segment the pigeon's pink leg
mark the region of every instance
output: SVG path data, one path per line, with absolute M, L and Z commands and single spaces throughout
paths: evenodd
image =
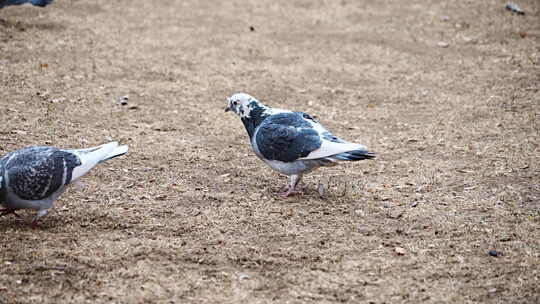
M 17 218 L 21 218 L 21 216 L 14 212 L 17 210 L 13 209 L 9 209 L 5 208 L 7 209 L 0 209 L 0 216 L 9 215 L 7 214 L 12 214 L 16 216 Z
M 278 192 L 279 193 L 284 193 L 288 191 L 289 191 L 289 190 L 291 186 L 289 184 L 285 184 L 287 185 L 282 186 Z M 296 190 L 297 190 L 301 191 L 303 187 L 301 184 L 298 184 L 295 189 Z
M 304 193 L 300 188 L 299 184 L 302 178 L 301 174 L 297 175 L 291 175 L 290 180 L 290 184 L 286 186 L 286 191 L 282 192 L 280 192 L 277 194 L 283 198 L 286 198 L 293 195 L 303 195 Z
M 40 227 L 38 223 L 37 219 L 35 219 L 31 221 L 30 226 L 31 227 L 35 229 L 40 228 Z
M 38 224 L 38 220 L 42 217 L 48 214 L 49 210 L 50 209 L 39 209 L 35 217 L 34 218 L 31 223 L 31 227 L 35 228 L 39 228 L 40 227 Z
M 277 192 L 280 193 L 285 192 L 289 190 L 289 184 L 285 184 L 287 185 L 282 186 L 280 190 Z

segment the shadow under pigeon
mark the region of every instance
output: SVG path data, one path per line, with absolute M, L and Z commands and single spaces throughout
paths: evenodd
M 20 218 L 10 215 L 0 217 L 0 233 L 10 230 L 28 231 L 39 230 L 47 231 L 52 229 L 55 230 L 61 227 L 76 226 L 77 228 L 81 227 L 83 228 L 91 226 L 99 226 L 101 221 L 106 223 L 113 222 L 118 222 L 118 221 L 107 215 L 91 213 L 90 215 L 84 216 L 70 216 L 57 211 L 54 211 L 43 219 L 39 220 L 37 226 L 33 226 L 31 223 L 35 214 L 31 213 L 26 214 L 21 210 L 19 210 Z
M 50 31 L 62 31 L 67 27 L 63 24 L 50 21 L 42 22 L 34 22 L 36 23 L 22 21 L 18 20 L 17 21 L 6 19 L 0 18 L 0 31 L 4 32 L 13 29 L 17 31 L 22 32 L 29 30 Z
M 5 232 L 9 230 L 27 231 L 44 230 L 48 230 L 48 229 L 61 224 L 58 220 L 52 219 L 46 222 L 39 222 L 37 226 L 32 226 L 31 223 L 32 217 L 27 217 L 23 215 L 19 218 L 6 216 L 0 218 L 0 232 Z

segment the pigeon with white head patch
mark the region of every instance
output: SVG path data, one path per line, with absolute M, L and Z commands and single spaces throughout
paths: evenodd
M 290 176 L 290 183 L 285 187 L 285 191 L 279 194 L 284 197 L 302 193 L 298 188 L 303 175 L 322 166 L 331 166 L 336 165 L 338 161 L 357 161 L 375 157 L 374 153 L 368 151 L 366 147 L 360 144 L 351 143 L 336 137 L 327 130 L 316 120 L 306 113 L 272 108 L 265 105 L 250 95 L 243 93 L 237 93 L 230 97 L 225 111 L 233 111 L 240 117 L 248 133 L 252 147 L 256 155 L 273 169 L 283 174 Z
M 21 209 L 35 209 L 37 213 L 31 224 L 36 225 L 38 219 L 46 215 L 53 206 L 53 202 L 64 192 L 66 186 L 85 174 L 96 165 L 107 160 L 127 153 L 128 147 L 124 145 L 120 147 L 115 141 L 101 146 L 85 149 L 67 150 L 45 146 L 35 146 L 25 148 L 9 153 L 0 159 L 0 203 L 5 209 L 0 209 L 0 215 L 11 214 L 17 215 L 15 211 Z

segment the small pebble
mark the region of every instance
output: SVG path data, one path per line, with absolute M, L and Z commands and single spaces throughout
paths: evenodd
M 387 213 L 387 217 L 394 219 L 398 219 L 402 217 L 406 211 L 397 209 L 399 210 L 393 209 L 395 210 L 392 210 Z
M 479 40 L 475 37 L 463 36 L 463 41 L 467 43 L 477 43 L 478 41 Z
M 446 48 L 450 46 L 449 45 L 447 42 L 441 41 L 437 43 L 437 47 L 438 46 L 442 48 Z
M 362 233 L 366 235 L 371 235 L 371 233 L 373 230 L 371 227 L 367 226 L 359 225 L 357 228 L 359 233 Z
M 406 251 L 404 248 L 400 247 L 395 247 L 394 252 L 395 250 L 396 254 L 401 255 L 405 255 Z
M 128 104 L 129 96 L 125 95 L 127 96 L 122 96 L 117 99 L 117 102 L 122 105 L 126 105 Z
M 493 257 L 498 257 L 503 255 L 502 252 L 495 250 L 490 250 L 489 249 L 488 254 Z
M 321 183 L 319 183 L 317 187 L 317 190 L 320 196 L 323 197 L 325 194 L 325 188 L 323 184 Z

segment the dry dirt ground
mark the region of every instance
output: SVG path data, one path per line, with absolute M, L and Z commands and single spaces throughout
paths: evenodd
M 27 145 L 48 145 L 77 148 L 117 140 L 130 145 L 130 154 L 101 165 L 64 194 L 37 230 L 27 225 L 34 212 L 22 212 L 23 220 L 8 216 L 0 218 L 0 303 L 481 303 L 538 303 L 540 296 L 540 1 L 517 1 L 528 14 L 517 16 L 504 9 L 505 1 L 486 0 L 470 1 L 307 1 L 228 1 L 58 0 L 46 9 L 24 6 L 0 9 L 0 149 L 2 154 Z M 287 179 L 270 170 L 251 152 L 246 133 L 238 117 L 224 111 L 226 97 L 242 90 L 273 106 L 304 111 L 314 115 L 338 136 L 366 144 L 379 158 L 316 171 L 306 177 L 307 195 L 283 200 L 273 195 Z M 129 105 L 121 106 L 115 100 L 129 94 Z M 489 256 L 488 250 L 496 250 L 500 256 Z

